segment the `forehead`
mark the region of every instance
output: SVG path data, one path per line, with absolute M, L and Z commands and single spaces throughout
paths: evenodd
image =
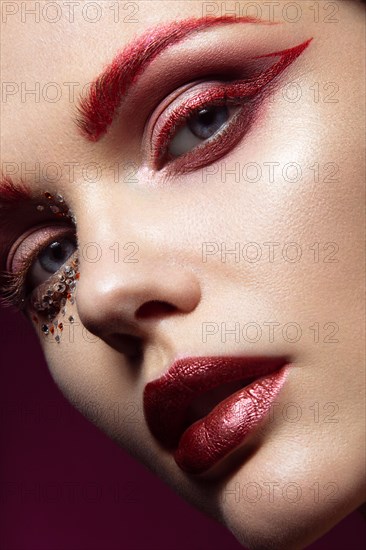
M 72 122 L 78 98 L 87 90 L 89 85 L 119 51 L 147 30 L 161 24 L 193 17 L 230 15 L 230 11 L 221 10 L 224 4 L 191 0 L 187 2 L 152 0 L 132 2 L 120 2 L 104 0 L 97 2 L 35 2 L 32 6 L 26 2 L 2 2 L 1 64 L 2 68 L 1 137 L 2 161 L 33 163 L 38 159 L 44 163 L 77 156 L 81 162 L 88 161 L 93 153 L 93 143 L 86 148 Z M 290 23 L 296 14 L 290 11 L 286 1 L 278 2 L 278 11 L 268 11 L 268 2 L 249 3 L 254 9 L 244 12 L 248 15 L 279 18 L 282 24 L 274 32 L 285 37 L 285 46 L 300 40 L 294 38 L 300 28 L 307 38 L 315 33 L 332 34 L 335 25 L 315 25 L 310 29 L 307 24 L 314 22 L 313 2 L 303 2 L 298 26 Z M 251 27 L 244 29 L 249 41 L 255 42 L 258 50 L 267 46 L 267 30 L 262 27 L 259 31 L 260 40 L 251 40 L 257 30 Z M 247 2 L 236 2 L 234 16 L 243 14 L 242 6 Z
M 27 155 L 27 151 L 41 156 L 45 153 L 50 156 L 50 144 L 61 153 L 66 141 L 73 147 L 78 147 L 79 139 L 74 129 L 69 126 L 78 98 L 87 90 L 89 85 L 119 51 L 149 28 L 171 20 L 194 16 L 199 18 L 203 12 L 201 2 L 144 2 L 123 3 L 106 1 L 98 2 L 35 2 L 33 7 L 25 2 L 10 2 L 12 8 L 2 12 L 1 65 L 2 69 L 1 136 L 3 155 L 9 155 L 12 159 Z M 49 138 L 57 135 L 57 139 L 51 143 Z

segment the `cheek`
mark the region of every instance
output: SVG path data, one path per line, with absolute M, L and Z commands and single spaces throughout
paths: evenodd
M 223 277 L 237 278 L 248 297 L 250 292 L 259 287 L 258 297 L 281 307 L 287 317 L 307 312 L 314 317 L 314 311 L 326 316 L 330 312 L 335 321 L 343 319 L 360 326 L 360 297 L 356 289 L 361 288 L 364 275 L 364 247 L 360 237 L 364 221 L 364 164 L 360 160 L 364 145 L 360 136 L 362 124 L 355 108 L 353 99 L 344 95 L 337 98 L 337 103 L 315 102 L 310 83 L 301 83 L 301 101 L 291 102 L 279 92 L 266 106 L 264 115 L 236 149 L 223 160 L 202 170 L 199 177 L 195 176 L 194 192 L 202 209 L 201 193 L 205 195 L 203 216 L 197 208 L 194 240 L 201 248 L 209 243 L 215 252 L 207 256 L 206 266 L 215 265 Z M 344 140 L 345 132 L 349 133 L 350 116 L 354 130 L 352 139 Z M 352 278 L 352 285 L 343 284 Z
M 339 461 L 331 476 L 326 465 L 314 467 L 308 474 L 305 467 L 300 471 L 299 464 L 285 471 L 283 467 L 266 472 L 266 477 L 257 474 L 262 465 L 258 464 L 258 469 L 251 477 L 250 464 L 245 476 L 236 475 L 226 486 L 221 496 L 222 516 L 225 524 L 245 547 L 252 548 L 304 548 L 336 525 L 363 502 L 364 489 L 359 482 L 363 475 L 361 461 L 356 464 L 354 473 L 350 476 L 350 469 L 345 456 L 343 462 Z M 273 450 L 269 458 L 273 464 Z M 288 461 L 287 456 L 283 462 Z
M 363 502 L 365 485 L 359 481 L 364 479 L 364 453 L 358 443 L 362 437 L 360 426 L 352 423 L 342 407 L 339 424 L 316 423 L 309 420 L 309 400 L 295 400 L 302 408 L 303 418 L 296 422 L 285 422 L 282 416 L 278 423 L 275 416 L 268 431 L 265 427 L 252 441 L 255 452 L 245 465 L 224 483 L 218 500 L 224 522 L 242 544 L 249 548 L 303 548 L 334 526 Z M 294 402 L 294 393 L 291 388 L 287 394 L 285 389 L 282 397 L 284 403 Z
M 118 356 L 100 340 L 83 330 L 76 319 L 72 342 L 66 332 L 63 336 L 63 340 L 59 345 L 45 344 L 44 349 L 46 359 L 52 378 L 68 401 L 84 416 L 109 436 L 117 440 L 119 444 L 133 452 L 137 453 L 140 447 L 140 443 L 144 436 L 145 429 L 142 408 L 142 390 L 136 382 L 134 374 L 122 355 Z

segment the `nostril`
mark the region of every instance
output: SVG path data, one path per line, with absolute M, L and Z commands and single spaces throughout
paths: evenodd
M 156 300 L 151 300 L 153 301 L 146 302 L 141 306 L 137 310 L 135 315 L 137 319 L 145 319 L 153 317 L 160 317 L 168 315 L 174 312 L 178 309 L 169 303 Z

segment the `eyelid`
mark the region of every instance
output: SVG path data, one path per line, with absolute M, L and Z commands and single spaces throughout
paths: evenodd
M 45 248 L 55 240 L 71 234 L 75 235 L 75 229 L 60 222 L 55 222 L 36 226 L 20 236 L 12 246 L 9 253 L 6 266 L 6 271 L 15 273 L 20 272 L 32 265 L 40 251 Z M 31 245 L 28 242 L 33 234 L 35 237 Z
M 181 103 L 181 97 L 188 93 L 199 84 L 203 83 L 207 83 L 207 78 L 192 81 L 178 88 L 168 95 L 149 115 L 147 124 L 146 124 L 142 138 L 142 144 L 148 144 L 144 148 L 150 151 L 149 155 L 151 155 L 151 137 L 155 130 L 154 130 L 158 120 L 165 112 L 169 111 L 176 102 Z
M 221 81 L 207 81 L 207 79 L 192 83 L 189 89 L 183 91 L 174 98 L 169 101 L 168 104 L 164 103 L 159 109 L 159 115 L 153 118 L 149 133 L 151 136 L 150 142 L 152 151 L 157 150 L 161 140 L 154 139 L 156 135 L 160 136 L 166 125 L 173 119 L 174 129 L 176 131 L 179 120 L 185 121 L 192 113 L 194 109 L 194 104 L 208 103 L 205 100 L 205 93 L 209 92 L 215 85 L 218 86 Z
M 266 59 L 279 58 L 258 73 L 244 76 L 240 79 L 232 74 L 229 82 L 227 72 L 223 79 L 219 81 L 219 90 L 206 92 L 207 97 L 197 95 L 197 104 L 194 96 L 190 101 L 189 99 L 174 111 L 172 106 L 182 100 L 181 95 L 168 106 L 167 113 L 171 112 L 170 120 L 164 110 L 161 115 L 167 121 L 160 124 L 160 116 L 156 120 L 152 127 L 148 124 L 150 130 L 147 134 L 148 138 L 144 148 L 148 153 L 148 162 L 153 169 L 158 171 L 165 167 L 163 163 L 169 141 L 174 135 L 177 126 L 183 121 L 188 119 L 199 107 L 213 105 L 211 94 L 215 96 L 215 100 L 229 101 L 242 99 L 243 104 L 246 99 L 252 101 L 254 113 L 258 108 L 257 96 L 261 100 L 267 91 L 273 90 L 273 86 L 267 86 L 298 58 L 314 39 L 311 38 L 292 48 L 251 57 L 252 62 L 262 62 Z M 170 163 L 174 168 L 178 167 L 183 172 L 198 168 L 198 162 L 188 163 L 185 170 L 183 159 L 187 158 L 191 159 L 194 150 L 208 150 L 210 146 L 207 142 L 207 145 L 199 145 Z M 251 123 L 254 119 L 247 112 L 247 122 Z M 215 158 L 211 162 L 218 159 L 220 155 L 217 146 Z M 208 156 L 205 160 L 205 164 L 211 163 Z M 246 114 L 242 118 L 242 131 Z M 156 138 L 157 128 L 160 132 Z M 216 141 L 209 139 L 210 144 Z M 206 78 L 206 84 L 210 85 Z M 225 144 L 228 146 L 228 139 Z M 227 152 L 225 150 L 221 156 Z
M 256 95 L 260 90 L 260 86 L 253 81 L 243 80 L 239 80 L 232 82 L 219 81 L 215 80 L 208 83 L 206 79 L 201 85 L 196 86 L 180 96 L 169 105 L 156 121 L 151 131 L 149 159 L 150 158 L 155 170 L 161 169 L 166 155 L 169 142 L 174 136 L 179 128 L 190 118 L 194 112 L 204 106 L 226 104 L 243 105 L 245 101 Z M 190 154 L 194 150 L 208 146 L 214 140 L 210 140 L 199 145 L 191 151 L 177 158 L 181 159 Z M 234 124 L 237 117 L 236 114 L 226 125 Z

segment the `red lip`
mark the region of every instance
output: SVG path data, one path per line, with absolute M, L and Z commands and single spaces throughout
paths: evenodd
M 160 378 L 147 384 L 144 391 L 144 413 L 150 431 L 161 444 L 172 452 L 179 467 L 187 473 L 198 474 L 208 470 L 241 444 L 248 433 L 252 431 L 267 413 L 271 404 L 284 384 L 287 374 L 288 357 L 197 357 L 179 359 L 172 364 L 167 373 Z M 196 421 L 192 420 L 192 407 L 194 415 L 195 400 L 201 408 Z M 204 399 L 208 408 L 211 400 L 212 410 L 204 411 Z

